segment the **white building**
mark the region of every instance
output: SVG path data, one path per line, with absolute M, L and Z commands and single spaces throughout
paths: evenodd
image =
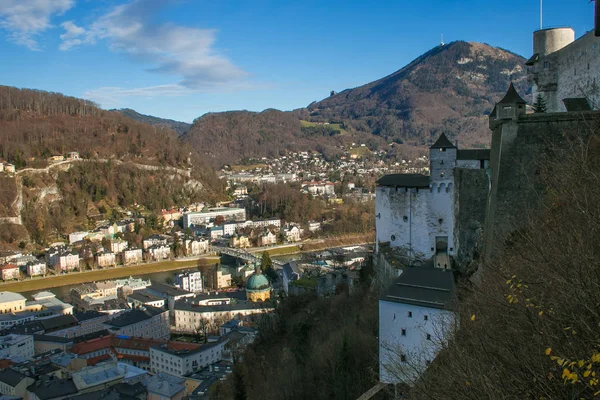
M 124 265 L 128 265 L 140 263 L 143 261 L 143 257 L 142 250 L 140 249 L 127 249 L 129 250 L 124 250 L 122 253 L 122 257 L 123 263 Z
M 266 230 L 266 231 L 260 234 L 259 237 L 259 245 L 262 246 L 266 246 L 273 245 L 277 243 L 277 237 L 274 233 L 269 230 Z
M 56 262 L 53 266 L 56 271 L 72 271 L 79 268 L 79 256 L 76 252 L 66 251 L 60 253 L 56 258 Z
M 185 239 L 183 242 L 184 247 L 186 256 L 191 256 L 200 255 L 208 252 L 209 248 L 209 244 L 208 240 L 204 239 Z
M 150 293 L 145 290 L 140 290 L 132 293 L 127 296 L 127 302 L 131 308 L 137 308 L 149 305 L 150 306 L 160 308 L 165 308 L 166 303 L 166 299 L 156 296 Z
M 261 314 L 270 312 L 274 310 L 273 306 L 267 303 L 242 302 L 234 303 L 227 303 L 226 299 L 219 298 L 215 301 L 227 304 L 216 304 L 206 305 L 196 304 L 186 301 L 176 302 L 174 310 L 174 324 L 173 329 L 178 332 L 191 333 L 197 333 L 200 322 L 205 321 L 210 324 L 227 321 L 233 319 L 241 319 L 246 316 L 256 314 Z
M 104 323 L 104 325 L 112 334 L 157 339 L 169 339 L 169 322 L 168 311 L 149 306 L 145 307 L 127 311 Z
M 322 182 L 318 181 L 316 182 L 306 182 L 302 184 L 302 188 L 306 190 L 309 193 L 313 195 L 335 195 L 334 183 L 330 182 Z
M 150 352 L 151 368 L 152 372 L 157 373 L 163 372 L 179 376 L 183 376 L 197 371 L 221 360 L 226 340 L 218 340 L 220 341 L 208 343 L 196 349 L 190 350 L 177 350 L 169 348 L 168 344 L 151 347 Z
M 32 359 L 34 355 L 34 341 L 32 335 L 26 335 L 8 334 L 0 337 L 0 359 L 13 359 L 18 362 L 17 360 L 23 361 Z
M 115 266 L 116 264 L 116 256 L 114 253 L 108 252 L 100 252 L 96 254 L 96 262 L 99 267 L 108 267 Z
M 452 272 L 444 269 L 412 267 L 404 270 L 379 301 L 379 374 L 381 383 L 402 383 L 410 385 L 415 382 L 437 355 L 450 338 L 455 328 L 455 315 L 453 310 L 455 305 L 455 287 Z
M 153 234 L 143 240 L 143 249 L 147 249 L 153 246 L 158 246 L 167 245 L 168 241 L 168 238 L 162 235 L 154 234 Z
M 408 260 L 423 262 L 431 259 L 435 266 L 441 268 L 451 268 L 450 257 L 456 255 L 455 208 L 455 191 L 454 172 L 456 167 L 473 168 L 477 165 L 482 169 L 487 167 L 490 152 L 485 150 L 458 150 L 443 133 L 430 149 L 430 175 L 414 174 L 399 174 L 387 175 L 377 181 L 376 198 L 376 240 L 377 252 L 382 242 L 402 251 Z
M 193 225 L 197 226 L 205 224 L 211 220 L 221 216 L 227 221 L 242 221 L 246 219 L 246 211 L 242 208 L 212 208 L 207 211 L 201 212 L 192 212 L 184 213 L 183 218 L 183 225 L 185 229 Z
M 109 250 L 113 253 L 118 253 L 122 252 L 128 248 L 128 242 L 124 240 L 119 239 L 115 239 L 110 241 L 110 246 Z
M 287 241 L 290 242 L 297 242 L 301 240 L 301 234 L 300 230 L 297 226 L 293 225 L 293 226 L 284 227 L 283 232 Z
M 30 276 L 46 275 L 47 271 L 47 267 L 45 263 L 40 261 L 36 261 L 38 262 L 31 262 L 26 265 L 27 271 L 27 275 Z
M 193 272 L 178 273 L 174 275 L 174 286 L 187 291 L 192 292 L 200 292 L 203 290 L 202 279 L 202 275 L 200 271 L 196 271 Z
M 149 253 L 153 260 L 157 261 L 161 260 L 168 259 L 171 257 L 171 250 L 169 246 L 167 245 L 153 245 L 147 249 L 148 254 Z
M 85 239 L 89 232 L 85 231 L 80 231 L 82 232 L 74 232 L 69 234 L 69 243 L 71 244 L 82 241 Z
M 11 368 L 7 368 L 0 372 L 0 395 L 12 396 L 18 398 L 32 398 L 28 396 L 27 387 L 36 381 L 31 377 L 29 377 Z

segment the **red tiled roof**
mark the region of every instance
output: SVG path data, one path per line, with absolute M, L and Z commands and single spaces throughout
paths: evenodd
M 19 268 L 16 265 L 12 264 L 6 264 L 1 266 L 0 265 L 0 270 L 17 269 Z
M 117 356 L 122 356 L 115 348 L 121 348 L 146 351 L 149 351 L 150 347 L 167 343 L 169 348 L 175 350 L 192 350 L 200 347 L 200 344 L 187 343 L 183 342 L 174 342 L 163 340 L 144 338 L 139 338 L 135 337 L 126 339 L 113 336 L 104 336 L 104 337 L 93 339 L 88 341 L 75 344 L 71 349 L 72 353 L 80 355 L 86 354 L 103 349 L 107 349 Z M 127 359 L 129 355 L 123 354 Z
M 70 351 L 75 354 L 81 355 L 93 352 L 102 349 L 112 346 L 111 345 L 112 336 L 104 336 L 102 337 L 78 343 L 73 346 Z
M 87 360 L 87 365 L 89 366 L 93 366 L 102 361 L 106 360 L 110 360 L 112 359 L 109 354 L 104 354 L 99 356 L 88 359 Z

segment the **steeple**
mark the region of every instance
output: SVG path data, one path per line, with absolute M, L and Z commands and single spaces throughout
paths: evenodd
M 430 148 L 431 149 L 441 149 L 452 148 L 456 148 L 443 132 L 440 137 L 438 139 Z
M 526 102 L 517 92 L 512 82 L 511 83 L 507 92 L 503 98 L 497 103 L 489 117 L 490 123 L 490 128 L 492 129 L 504 120 L 518 120 L 521 115 L 525 114 L 526 110 Z

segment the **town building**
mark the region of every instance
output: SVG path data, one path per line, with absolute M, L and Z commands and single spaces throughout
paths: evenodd
M 186 379 L 184 378 L 165 373 L 159 373 L 149 378 L 147 384 L 148 400 L 182 400 L 186 394 L 186 384 L 185 386 Z
M 56 295 L 50 292 L 44 291 L 32 295 L 33 301 L 26 301 L 26 309 L 29 311 L 34 311 L 49 310 L 54 315 L 64 315 L 73 314 L 73 309 L 74 307 L 70 304 L 64 302 L 56 297 Z
M 301 240 L 301 232 L 300 230 L 297 226 L 293 225 L 289 225 L 291 226 L 286 226 L 282 231 L 286 239 L 286 241 L 291 242 L 297 242 Z
M 259 235 L 258 240 L 260 246 L 266 246 L 273 245 L 277 243 L 277 236 L 270 230 L 268 229 Z
M 184 349 L 182 350 L 170 348 L 167 344 L 156 346 L 150 348 L 151 370 L 155 373 L 162 372 L 179 376 L 183 376 L 198 371 L 204 367 L 221 360 L 222 355 L 226 341 L 220 340 L 215 342 L 205 344 L 193 350 Z
M 153 234 L 143 240 L 143 249 L 146 250 L 154 246 L 164 246 L 168 244 L 168 237 L 163 235 L 155 234 Z
M 47 274 L 47 264 L 41 261 L 36 261 L 34 262 L 30 262 L 26 264 L 26 267 L 27 275 L 31 277 L 35 276 L 39 276 L 41 275 L 43 276 Z
M 57 272 L 67 272 L 79 269 L 79 254 L 74 252 L 70 251 L 63 247 L 57 248 L 52 248 L 47 251 L 46 254 L 48 265 L 52 268 Z
M 20 272 L 19 267 L 13 264 L 6 264 L 1 266 L 0 265 L 0 269 L 2 280 L 6 281 L 15 279 L 19 279 L 20 275 Z
M 237 248 L 249 248 L 250 246 L 250 241 L 248 237 L 248 236 L 241 234 L 234 234 L 230 239 L 230 247 Z
M 0 394 L 6 396 L 11 396 L 17 398 L 27 398 L 27 387 L 35 381 L 32 377 L 27 376 L 11 368 L 6 368 L 0 372 Z
M 154 245 L 147 248 L 147 253 L 151 256 L 152 260 L 157 261 L 168 259 L 171 257 L 171 248 L 167 245 Z
M 220 263 L 217 265 L 207 269 L 204 274 L 204 289 L 210 289 L 217 290 L 231 287 L 232 275 L 223 269 Z
M 78 391 L 72 379 L 64 378 L 63 379 L 57 378 L 51 375 L 42 375 L 33 383 L 27 387 L 26 399 L 31 400 L 55 400 L 64 399 L 70 396 L 76 395 Z
M 141 308 L 125 311 L 114 318 L 104 323 L 105 328 L 111 333 L 117 335 L 122 335 L 158 339 L 165 339 L 169 337 L 169 324 L 168 311 L 149 306 Z
M 114 239 L 110 241 L 109 249 L 111 253 L 120 253 L 127 249 L 128 247 L 128 242 L 124 240 L 120 239 Z
M 186 238 L 183 242 L 184 247 L 186 256 L 194 256 L 203 254 L 209 251 L 209 244 L 208 240 L 200 238 L 201 239 L 192 239 Z
M 242 221 L 246 220 L 246 210 L 242 208 L 214 208 L 201 212 L 188 212 L 183 214 L 183 224 L 184 228 L 188 228 L 192 226 L 197 226 L 205 224 L 218 217 L 222 217 L 227 221 Z
M 442 347 L 451 337 L 455 328 L 455 286 L 452 272 L 443 269 L 420 267 L 412 267 L 404 270 L 379 301 L 379 371 L 380 381 L 384 383 L 412 385 L 435 358 Z
M 172 286 L 160 283 L 155 283 L 146 289 L 150 293 L 156 296 L 164 298 L 167 302 L 167 308 L 172 311 L 176 302 L 181 299 L 194 297 L 194 293 Z
M 314 181 L 312 182 L 306 182 L 302 183 L 302 189 L 313 195 L 335 195 L 334 183 L 330 182 L 326 182 Z
M 0 314 L 12 313 L 13 312 L 24 311 L 25 307 L 26 299 L 21 294 L 17 293 L 2 291 L 4 292 L 0 292 Z
M 132 293 L 127 296 L 127 301 L 131 309 L 142 307 L 145 306 L 150 306 L 160 308 L 165 308 L 166 304 L 166 299 L 156 296 L 149 292 L 145 290 L 139 290 Z
M 12 359 L 18 362 L 32 359 L 34 355 L 34 341 L 32 335 L 25 335 L 9 334 L 0 337 L 0 359 Z
M 82 231 L 80 232 L 74 232 L 69 234 L 69 243 L 72 244 L 83 241 L 87 236 L 90 233 L 86 231 Z
M 38 355 L 57 350 L 59 351 L 66 352 L 72 347 L 74 343 L 72 338 L 66 338 L 58 336 L 47 335 L 39 334 L 33 334 L 34 344 L 34 354 Z
M 235 303 L 229 302 L 225 299 L 215 299 L 226 304 L 217 304 L 203 305 L 198 302 L 188 301 L 181 301 L 176 303 L 174 311 L 174 323 L 173 330 L 177 332 L 197 334 L 199 329 L 200 323 L 215 324 L 221 324 L 232 319 L 240 319 L 252 315 L 259 315 L 270 312 L 274 310 L 273 306 L 268 303 L 260 302 L 257 303 L 244 301 L 239 301 Z
M 142 249 L 135 249 L 131 248 L 133 249 L 124 250 L 122 253 L 122 259 L 123 265 L 128 265 L 137 264 L 143 262 L 143 258 Z
M 116 265 L 116 256 L 114 253 L 105 251 L 101 251 L 96 254 L 96 263 L 98 267 L 105 268 L 112 267 Z
M 202 292 L 203 288 L 202 281 L 202 275 L 200 271 L 188 271 L 190 272 L 178 273 L 174 274 L 174 286 L 181 289 L 186 291 L 195 293 Z

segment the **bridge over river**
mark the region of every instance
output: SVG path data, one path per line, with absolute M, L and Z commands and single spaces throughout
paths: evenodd
M 211 246 L 210 251 L 219 254 L 223 254 L 246 261 L 250 263 L 261 263 L 261 256 L 249 252 L 242 249 L 223 247 L 215 246 Z M 273 260 L 274 267 L 281 267 L 285 264 L 282 262 L 277 260 Z

